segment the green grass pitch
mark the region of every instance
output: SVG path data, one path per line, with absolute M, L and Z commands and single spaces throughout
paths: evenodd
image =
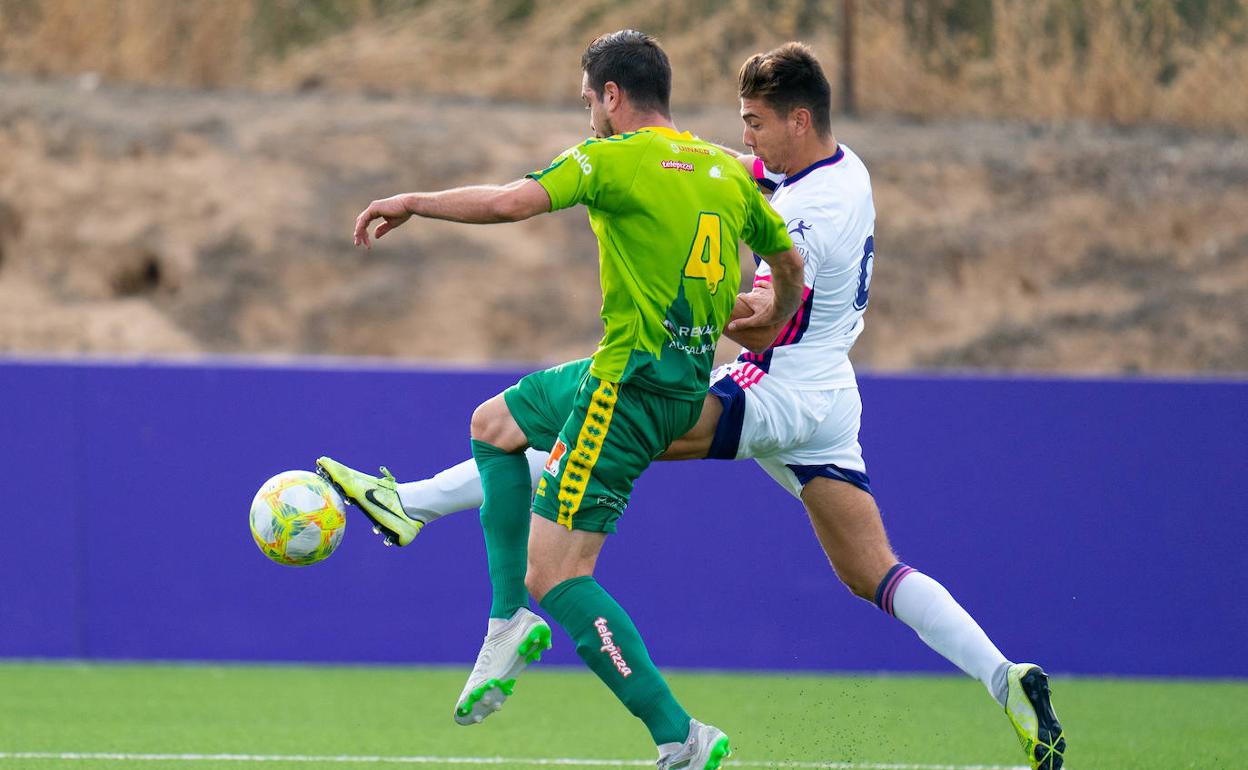
M 79 664 L 12 661 L 0 663 L 0 768 L 96 770 L 136 767 L 151 770 L 297 770 L 366 767 L 458 768 L 499 767 L 645 767 L 655 759 L 645 730 L 587 670 L 536 667 L 526 672 L 505 708 L 483 724 L 466 729 L 451 722 L 451 708 L 468 668 L 245 665 Z M 729 732 L 735 751 L 726 768 L 840 768 L 844 770 L 1020 768 L 1024 759 L 1006 719 L 976 682 L 958 677 L 749 674 L 673 672 L 668 681 L 692 714 Z M 1068 770 L 1228 770 L 1248 767 L 1248 682 L 1205 682 L 1055 677 L 1054 703 L 1068 733 Z

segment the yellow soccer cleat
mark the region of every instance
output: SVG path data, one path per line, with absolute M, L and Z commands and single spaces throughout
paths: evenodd
M 1011 665 L 1007 672 L 1008 692 L 1005 709 L 1028 756 L 1032 770 L 1060 770 L 1063 765 L 1066 743 L 1063 730 L 1052 707 L 1047 676 L 1038 665 L 1025 663 Z
M 316 461 L 317 472 L 334 486 L 344 499 L 360 508 L 373 523 L 373 530 L 384 538 L 385 545 L 405 546 L 415 538 L 427 522 L 421 518 L 411 516 L 405 511 L 398 494 L 395 478 L 385 467 L 381 467 L 382 478 L 359 472 L 327 457 L 321 457 Z

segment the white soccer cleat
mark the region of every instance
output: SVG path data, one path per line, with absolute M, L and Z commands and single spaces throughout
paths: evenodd
M 659 758 L 657 765 L 658 770 L 719 770 L 724 760 L 732 753 L 728 736 L 716 727 L 690 719 L 690 734 L 684 744 L 677 750 Z
M 528 664 L 540 660 L 541 653 L 551 647 L 551 629 L 544 620 L 526 608 L 521 608 L 508 620 L 492 619 L 476 662 L 456 705 L 453 718 L 459 725 L 473 725 L 500 708 L 507 697 L 511 695 L 518 676 Z

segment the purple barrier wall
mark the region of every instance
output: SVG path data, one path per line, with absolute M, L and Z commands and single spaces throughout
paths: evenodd
M 385 368 L 0 363 L 0 466 L 5 482 L 0 563 L 0 656 L 422 662 L 469 662 L 475 656 L 488 606 L 484 551 L 474 512 L 434 523 L 409 549 L 383 549 L 355 511 L 340 551 L 321 565 L 295 570 L 267 562 L 251 542 L 246 510 L 256 487 L 277 470 L 309 466 L 323 452 L 364 467 L 388 464 L 402 479 L 424 475 L 467 456 L 467 420 L 475 404 L 513 382 L 517 373 L 457 373 Z M 1067 672 L 1248 677 L 1244 541 L 1248 540 L 1248 383 L 865 377 L 862 381 L 868 468 L 896 548 L 907 562 L 941 580 L 977 618 L 1006 654 Z M 752 464 L 712 461 L 657 465 L 647 473 L 600 563 L 599 579 L 633 614 L 660 665 L 721 668 L 949 670 L 910 631 L 838 586 L 798 505 Z M 557 631 L 553 662 L 578 662 L 566 637 Z

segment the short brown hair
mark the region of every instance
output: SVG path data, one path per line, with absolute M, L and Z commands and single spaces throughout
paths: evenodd
M 760 98 L 780 114 L 788 116 L 794 108 L 805 107 L 811 112 L 813 125 L 818 136 L 825 137 L 831 133 L 831 88 L 820 64 L 808 46 L 799 42 L 790 42 L 768 52 L 752 55 L 741 67 L 738 77 L 740 98 Z
M 670 118 L 671 67 L 667 55 L 653 37 L 635 30 L 625 29 L 600 36 L 591 43 L 582 56 L 581 65 L 588 78 L 589 87 L 601 98 L 606 82 L 615 82 L 637 109 L 656 111 Z

